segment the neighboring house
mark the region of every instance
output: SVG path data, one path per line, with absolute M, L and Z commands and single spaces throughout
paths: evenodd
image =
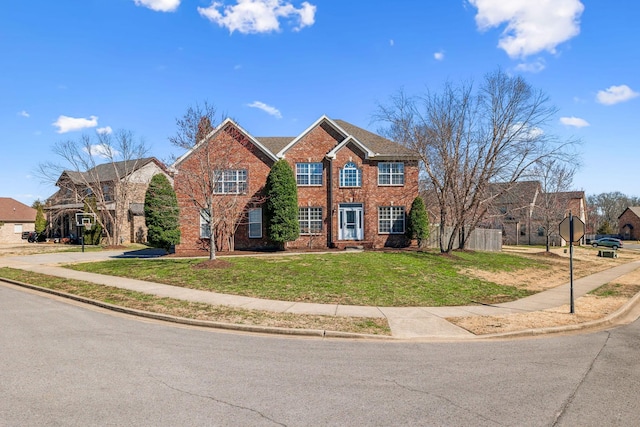
M 47 200 L 45 207 L 49 228 L 49 237 L 55 238 L 78 234 L 79 230 L 76 224 L 75 214 L 84 210 L 85 199 L 95 197 L 100 212 L 107 210 L 118 223 L 120 237 L 117 243 L 146 242 L 146 228 L 144 216 L 144 204 L 145 194 L 152 177 L 160 172 L 172 180 L 163 163 L 154 158 L 146 158 L 102 164 L 83 172 L 73 171 L 63 171 L 56 184 L 60 189 Z M 114 230 L 114 224 L 105 219 L 106 215 L 101 214 L 110 232 Z
M 298 195 L 300 238 L 287 244 L 286 248 L 316 248 L 360 246 L 366 247 L 403 246 L 409 243 L 405 236 L 407 214 L 413 200 L 418 194 L 418 158 L 408 149 L 387 139 L 341 120 L 335 120 L 322 116 L 297 137 L 254 137 L 228 118 L 194 148 L 178 159 L 173 166 L 175 170 L 175 187 L 180 207 L 181 241 L 176 247 L 176 253 L 205 249 L 209 243 L 207 232 L 207 214 L 194 204 L 185 190 L 186 175 L 199 166 L 198 151 L 203 149 L 204 144 L 215 144 L 216 152 L 226 153 L 232 166 L 215 172 L 220 175 L 219 190 L 220 203 L 232 197 L 237 198 L 242 212 L 233 220 L 237 228 L 233 237 L 235 249 L 256 249 L 274 247 L 267 237 L 263 191 L 271 166 L 279 159 L 286 159 L 296 176 Z M 226 250 L 227 246 L 218 243 L 218 250 Z
M 20 243 L 24 242 L 22 239 L 22 233 L 36 230 L 35 229 L 36 210 L 14 199 L 10 198 L 0 197 L 0 243 L 5 244 Z
M 627 207 L 623 212 L 618 218 L 619 229 L 619 233 L 623 239 L 628 240 L 640 240 L 640 207 Z
M 485 228 L 502 229 L 503 244 L 511 245 L 524 244 L 536 244 L 534 236 L 538 234 L 536 224 L 534 220 L 534 212 L 537 200 L 541 192 L 541 184 L 536 181 L 524 181 L 511 184 L 501 183 L 492 184 L 489 189 L 489 193 L 497 195 L 488 210 L 484 220 L 479 226 Z M 530 233 L 535 228 L 536 233 Z
M 512 184 L 506 192 L 504 186 L 509 185 L 504 183 L 493 184 L 490 190 L 495 193 L 503 193 L 496 197 L 487 213 L 486 218 L 480 226 L 487 228 L 498 228 L 503 230 L 503 244 L 510 245 L 546 245 L 546 227 L 550 227 L 550 244 L 561 247 L 567 243 L 559 236 L 557 231 L 560 221 L 571 213 L 586 223 L 586 197 L 583 191 L 560 192 L 554 193 L 543 193 L 539 181 L 523 181 Z

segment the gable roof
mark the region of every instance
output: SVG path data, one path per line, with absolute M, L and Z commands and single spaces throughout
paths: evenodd
M 64 170 L 62 175 L 68 176 L 74 184 L 81 185 L 85 183 L 106 182 L 114 181 L 140 169 L 152 161 L 164 170 L 165 166 L 154 157 L 147 158 L 135 159 L 124 161 L 100 164 L 84 172 Z
M 629 206 L 631 207 L 627 207 L 618 218 L 618 219 L 628 210 L 635 214 L 636 216 L 640 218 L 640 206 Z
M 13 222 L 35 222 L 36 214 L 36 210 L 12 198 L 0 197 L 0 221 Z
M 194 146 L 181 156 L 171 165 L 171 169 L 174 169 L 194 152 L 216 135 L 226 128 L 229 125 L 231 125 L 244 134 L 249 140 L 252 143 L 270 158 L 275 161 L 279 160 L 268 147 L 250 134 L 234 121 L 228 117 L 217 127 L 213 130 Z M 271 138 L 275 140 L 280 138 Z M 262 138 L 266 140 L 270 138 Z
M 327 123 L 344 138 L 326 155 L 329 157 L 334 157 L 336 152 L 348 142 L 353 142 L 365 152 L 366 157 L 400 158 L 417 159 L 417 156 L 409 149 L 395 142 L 339 119 L 333 120 L 323 115 L 304 131 L 278 151 L 276 155 L 280 158 L 285 157 L 285 153 L 311 131 L 322 124 Z
M 394 157 L 417 158 L 415 153 L 402 145 L 381 136 L 351 124 L 342 120 L 337 119 L 332 121 L 335 123 L 352 137 L 369 150 L 374 153 L 374 157 Z
M 294 137 L 257 137 L 256 139 L 261 143 L 268 149 L 273 153 L 277 153 L 285 147 L 292 141 L 296 138 Z
M 490 183 L 488 187 L 489 194 L 495 198 L 493 202 L 494 205 L 512 204 L 529 205 L 535 202 L 537 194 L 541 193 L 541 185 L 539 181 L 517 181 L 515 182 L 510 182 Z

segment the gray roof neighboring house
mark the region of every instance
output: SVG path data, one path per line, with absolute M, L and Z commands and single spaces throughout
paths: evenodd
M 65 175 L 69 177 L 74 184 L 81 185 L 85 183 L 106 182 L 112 182 L 122 178 L 143 167 L 149 163 L 154 162 L 164 169 L 164 165 L 154 157 L 148 157 L 139 159 L 100 164 L 84 172 L 66 170 L 62 173 L 61 178 Z M 58 183 L 61 182 L 59 178 Z

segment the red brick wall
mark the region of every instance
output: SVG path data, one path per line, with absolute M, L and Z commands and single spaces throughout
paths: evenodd
M 269 157 L 260 150 L 232 125 L 228 125 L 224 130 L 214 135 L 214 139 L 201 147 L 180 163 L 178 172 L 175 177 L 175 188 L 180 209 L 180 221 L 181 239 L 180 244 L 176 245 L 176 253 L 198 250 L 208 251 L 208 239 L 200 239 L 200 207 L 195 205 L 190 194 L 194 194 L 199 199 L 200 203 L 204 203 L 204 198 L 190 187 L 190 182 L 194 182 L 192 173 L 201 174 L 205 173 L 202 166 L 208 163 L 200 163 L 208 153 L 212 159 L 209 163 L 213 169 L 247 169 L 247 194 L 235 195 L 217 195 L 218 206 L 228 206 L 230 199 L 236 199 L 235 218 L 241 218 L 240 223 L 235 233 L 235 249 L 258 248 L 270 245 L 267 240 L 263 222 L 263 239 L 249 239 L 247 222 L 244 214 L 248 208 L 260 206 L 263 201 L 263 193 L 266 180 L 273 162 Z
M 619 227 L 619 233 L 626 239 L 636 240 L 640 239 L 640 218 L 631 210 L 627 209 L 620 217 L 618 221 Z M 625 228 L 626 224 L 630 224 L 634 228 L 629 229 Z M 630 232 L 630 234 L 625 234 L 626 230 Z

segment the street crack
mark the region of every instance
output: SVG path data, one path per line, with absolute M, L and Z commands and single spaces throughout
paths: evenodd
M 211 401 L 234 408 L 251 412 L 258 415 L 262 418 L 282 427 L 287 427 L 287 425 L 280 422 L 271 418 L 263 413 L 257 410 L 247 407 L 222 400 L 211 396 L 195 393 L 175 387 L 158 378 L 151 374 L 148 375 L 161 384 L 170 389 L 190 396 L 211 400 Z
M 586 379 L 593 369 L 594 365 L 598 360 L 601 354 L 606 347 L 611 337 L 610 331 L 606 331 L 607 337 L 602 346 L 589 365 L 587 369 L 573 391 L 566 400 L 556 415 L 554 422 L 553 421 L 552 426 L 557 426 L 566 413 L 567 409 L 573 402 L 579 390 L 584 383 Z
M 424 390 L 416 389 L 407 386 L 399 383 L 397 380 L 386 380 L 392 383 L 401 388 L 411 392 L 418 393 L 430 396 L 433 396 L 445 401 L 455 407 L 465 411 L 482 419 L 482 420 L 494 423 L 498 425 L 503 425 L 503 424 L 495 420 L 489 418 L 479 413 L 472 411 L 465 407 L 464 407 L 448 398 L 444 396 Z

